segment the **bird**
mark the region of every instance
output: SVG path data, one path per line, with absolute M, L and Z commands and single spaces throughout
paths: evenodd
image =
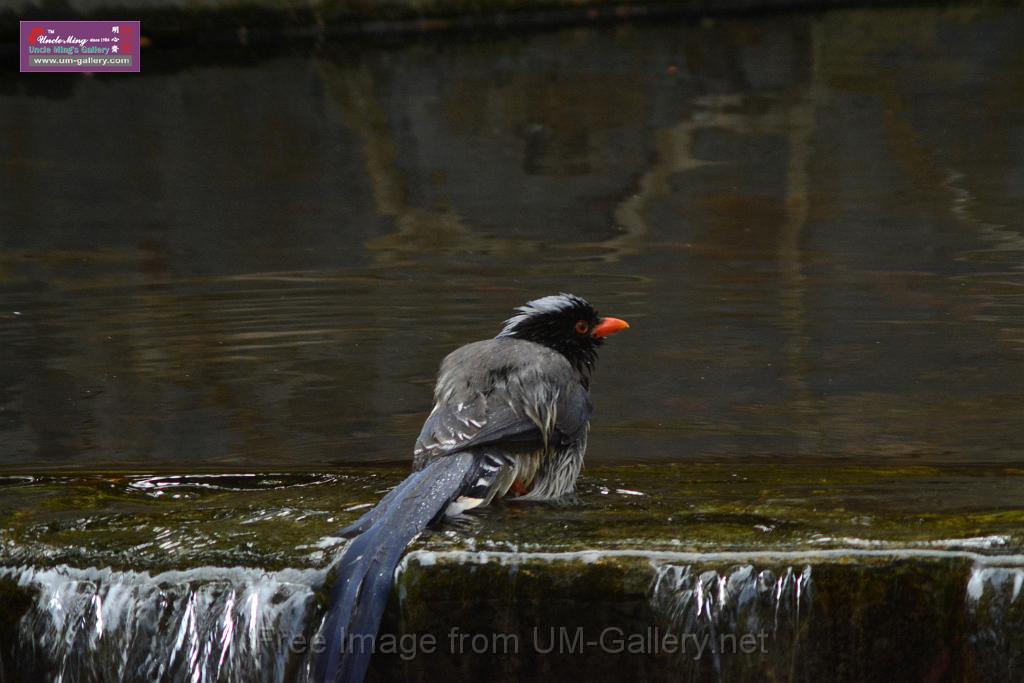
M 337 533 L 349 541 L 334 564 L 334 580 L 326 614 L 319 631 L 323 646 L 315 664 L 315 680 L 325 683 L 362 683 L 399 561 L 407 545 L 429 526 L 499 499 L 550 500 L 572 495 L 584 460 L 592 411 L 590 384 L 599 348 L 608 337 L 630 327 L 623 319 L 601 316 L 586 299 L 572 294 L 564 293 L 537 298 L 517 307 L 494 338 L 468 343 L 443 358 L 434 389 L 434 404 L 414 445 L 412 473 L 355 522 Z

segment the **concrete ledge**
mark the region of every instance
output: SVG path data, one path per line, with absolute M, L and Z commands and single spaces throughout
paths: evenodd
M 1024 624 L 1024 601 L 1019 585 L 1024 576 L 1023 558 L 979 558 L 967 553 L 904 551 L 869 552 L 850 549 L 823 553 L 646 553 L 642 551 L 584 554 L 412 553 L 398 580 L 399 592 L 383 630 L 401 634 L 432 634 L 439 644 L 438 652 L 409 663 L 396 656 L 376 658 L 375 667 L 380 679 L 434 680 L 455 674 L 464 679 L 530 680 L 545 679 L 622 680 L 627 673 L 640 680 L 807 680 L 1005 680 L 1024 663 L 1024 641 L 1017 635 Z M 488 654 L 474 652 L 474 638 L 481 647 L 496 634 L 507 634 L 488 645 Z
M 1011 680 L 1024 664 L 1024 558 L 909 549 L 866 551 L 853 548 L 819 552 L 649 552 L 642 549 L 561 553 L 414 551 L 403 561 L 376 647 L 369 680 L 555 680 L 561 677 L 591 680 L 716 681 Z M 159 669 L 163 680 L 185 680 L 199 672 L 211 679 L 257 681 L 306 680 L 313 636 L 323 614 L 323 571 L 204 567 L 157 573 L 59 567 L 0 568 L 0 675 L 8 682 L 72 677 L 76 680 L 150 680 Z
M 502 504 L 423 535 L 402 561 L 381 632 L 395 649 L 378 648 L 371 671 L 375 680 L 581 680 L 727 681 L 1012 680 L 1024 663 L 1024 547 L 1017 471 L 832 466 L 827 473 L 807 466 L 775 464 L 593 467 L 581 483 L 580 500 L 561 504 Z M 329 473 L 149 475 L 88 474 L 0 476 L 0 591 L 0 680 L 188 680 L 198 672 L 209 680 L 304 681 L 331 578 L 326 567 L 340 546 L 329 537 L 404 477 L 404 468 L 363 468 Z

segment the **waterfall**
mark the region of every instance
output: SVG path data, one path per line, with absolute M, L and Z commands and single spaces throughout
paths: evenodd
M 1009 680 L 1019 679 L 1020 673 L 1024 667 L 1024 641 L 1021 637 L 1024 615 L 1024 567 L 976 566 L 971 571 L 967 586 L 968 626 L 971 644 L 978 659 L 986 663 L 985 671 L 992 679 Z
M 673 680 L 852 680 L 899 679 L 1014 680 L 1024 664 L 1024 565 L 1020 556 L 993 558 L 930 549 L 898 553 L 850 549 L 830 559 L 796 553 L 786 559 L 621 550 L 568 553 L 415 550 L 406 557 L 398 583 L 400 601 L 425 600 L 424 605 L 405 605 L 393 635 L 435 636 L 442 654 L 409 661 L 387 656 L 377 662 L 379 674 L 434 680 L 466 672 L 514 681 L 525 672 L 566 673 L 584 667 L 591 680 L 616 680 L 637 669 Z M 199 568 L 159 573 L 59 566 L 0 567 L 0 683 L 144 681 L 170 681 L 184 683 L 310 681 L 314 638 L 323 618 L 319 597 L 326 569 Z M 618 632 L 633 636 L 651 626 L 678 645 L 634 658 L 613 656 L 591 647 L 583 659 L 550 657 L 529 648 L 534 627 L 574 626 L 581 604 L 552 598 L 568 578 L 580 591 L 575 599 L 587 603 L 585 626 L 621 627 Z M 452 626 L 487 635 L 487 627 L 515 636 L 524 645 L 515 657 L 467 654 L 453 661 L 443 653 Z M 481 619 L 481 600 L 499 613 L 508 620 L 499 624 Z M 533 579 L 522 581 L 523 565 Z M 860 553 L 860 562 L 843 561 Z
M 778 658 L 780 646 L 788 658 L 794 655 L 801 614 L 806 613 L 811 595 L 811 566 L 806 566 L 799 573 L 788 567 L 777 573 L 770 569 L 758 569 L 748 564 L 735 566 L 726 571 L 711 569 L 700 571 L 689 565 L 657 564 L 651 596 L 652 607 L 672 631 L 691 642 L 691 649 L 681 651 L 684 668 L 692 670 L 709 667 L 717 677 L 723 674 L 723 661 L 734 655 L 769 655 L 769 645 L 774 656 Z
M 296 678 L 308 664 L 303 645 L 310 634 L 315 591 L 323 582 L 324 571 L 288 569 L 269 573 L 258 569 L 209 567 L 157 573 L 59 566 L 51 568 L 0 568 L 0 581 L 11 582 L 34 598 L 17 623 L 11 662 L 0 674 L 3 681 L 175 681 L 195 683 L 218 681 L 278 681 Z

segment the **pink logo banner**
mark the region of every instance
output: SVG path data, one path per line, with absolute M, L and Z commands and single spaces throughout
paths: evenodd
M 141 67 L 140 42 L 140 21 L 56 21 L 34 20 L 20 22 L 20 72 L 139 72 Z

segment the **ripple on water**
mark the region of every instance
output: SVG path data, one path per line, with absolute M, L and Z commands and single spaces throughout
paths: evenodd
M 310 473 L 228 473 L 222 474 L 173 475 L 152 476 L 134 479 L 128 485 L 128 489 L 143 491 L 152 495 L 160 495 L 165 491 L 177 489 L 197 489 L 235 491 L 259 491 L 311 486 L 334 483 L 341 479 L 341 475 Z

